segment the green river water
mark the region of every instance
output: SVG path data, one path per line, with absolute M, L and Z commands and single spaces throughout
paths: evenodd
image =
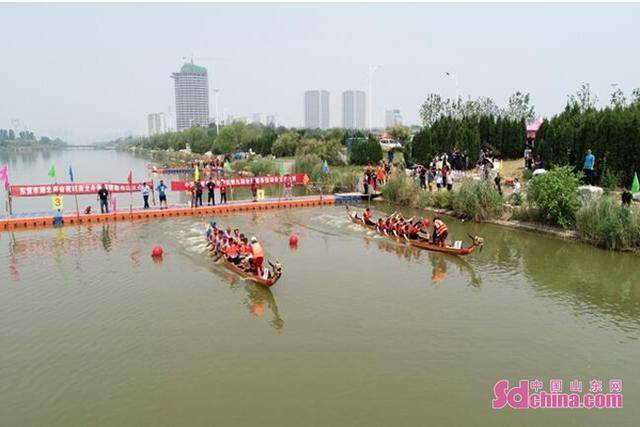
M 209 258 L 204 243 L 204 228 L 209 216 L 43 230 L 0 233 L 0 382 L 0 424 L 9 426 L 142 425 L 414 426 L 575 425 L 637 425 L 639 418 L 640 257 L 613 253 L 585 245 L 488 225 L 448 221 L 452 236 L 480 235 L 485 238 L 485 250 L 460 258 L 411 249 L 377 236 L 349 222 L 341 206 L 223 215 L 216 220 L 259 237 L 270 259 L 282 261 L 285 276 L 270 290 L 239 279 Z M 624 409 L 491 410 L 493 383 L 504 378 L 513 382 L 523 379 L 605 380 L 622 378 L 624 386 Z M 78 181 L 109 179 L 124 181 L 129 170 L 146 177 L 145 160 L 112 151 L 61 151 L 0 156 L 0 165 L 9 163 L 12 183 L 47 182 L 47 169 L 53 162 L 62 176 L 71 163 Z M 49 209 L 49 199 L 14 200 L 17 212 Z M 154 245 L 165 247 L 163 261 L 153 261 L 149 253 Z M 293 231 L 301 237 L 297 250 L 289 247 L 287 238 Z M 376 215 L 392 209 L 375 204 Z M 95 204 L 93 197 L 84 197 L 81 202 Z

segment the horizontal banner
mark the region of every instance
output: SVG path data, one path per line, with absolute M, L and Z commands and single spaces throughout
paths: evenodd
M 250 187 L 253 179 L 255 179 L 258 186 L 280 185 L 284 184 L 286 177 L 277 175 L 275 176 L 261 176 L 250 178 L 212 179 L 218 188 L 223 181 L 227 187 Z M 192 189 L 195 181 L 181 181 L 171 181 L 171 191 L 187 191 Z M 305 174 L 291 174 L 289 176 L 292 182 L 292 185 L 307 185 L 309 182 L 309 177 Z M 206 184 L 207 180 L 199 180 L 206 191 Z
M 120 193 L 137 192 L 141 190 L 144 182 L 132 183 L 77 183 L 53 184 L 29 185 L 10 185 L 9 190 L 9 194 L 13 197 L 27 197 L 53 195 L 71 195 L 96 194 L 103 184 L 110 193 Z M 146 181 L 150 188 L 153 188 L 153 181 Z

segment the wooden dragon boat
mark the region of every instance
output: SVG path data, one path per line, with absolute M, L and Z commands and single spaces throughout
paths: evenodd
M 229 270 L 246 279 L 267 287 L 270 287 L 276 284 L 281 277 L 281 272 L 275 275 L 266 279 L 257 275 L 253 272 L 247 271 L 240 267 L 240 266 L 228 261 L 224 255 L 216 255 L 214 261 L 214 262 L 221 261 L 224 266 Z M 212 251 L 214 249 L 209 249 Z
M 481 248 L 484 244 L 482 237 L 472 236 L 473 243 L 470 246 L 459 248 L 453 246 L 447 245 L 442 246 L 431 242 L 424 238 L 415 239 L 411 239 L 390 234 L 380 231 L 377 226 L 367 223 L 347 206 L 346 208 L 347 214 L 352 222 L 374 231 L 383 236 L 401 243 L 406 243 L 412 246 L 431 251 L 461 256 L 465 256 L 470 254 L 477 248 Z

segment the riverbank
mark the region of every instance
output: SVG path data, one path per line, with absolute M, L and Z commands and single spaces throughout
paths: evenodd
M 570 240 L 583 243 L 603 249 L 612 250 L 612 249 L 604 247 L 595 240 L 586 238 L 580 234 L 577 230 L 558 227 L 538 222 L 524 221 L 513 219 L 513 209 L 517 207 L 506 204 L 507 208 L 511 210 L 508 217 L 500 218 L 491 218 L 473 221 L 479 223 L 483 223 L 497 225 L 503 227 L 537 234 L 541 234 L 565 240 Z M 450 209 L 440 208 L 433 206 L 423 206 L 415 209 L 431 212 L 435 214 L 444 215 L 458 219 L 464 222 L 468 220 L 467 216 L 462 212 Z M 395 203 L 381 197 L 373 200 L 375 203 L 387 203 L 391 206 L 398 208 L 407 207 L 404 205 Z M 640 255 L 640 248 L 636 247 L 634 248 L 622 248 L 613 250 L 618 252 L 626 252 Z

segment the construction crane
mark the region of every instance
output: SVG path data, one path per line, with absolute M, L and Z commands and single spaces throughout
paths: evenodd
M 190 55 L 192 56 L 183 56 L 182 59 L 186 61 L 190 61 L 193 65 L 194 61 L 194 60 L 205 61 L 218 61 L 223 60 L 223 58 L 215 57 L 198 57 L 194 55 Z

